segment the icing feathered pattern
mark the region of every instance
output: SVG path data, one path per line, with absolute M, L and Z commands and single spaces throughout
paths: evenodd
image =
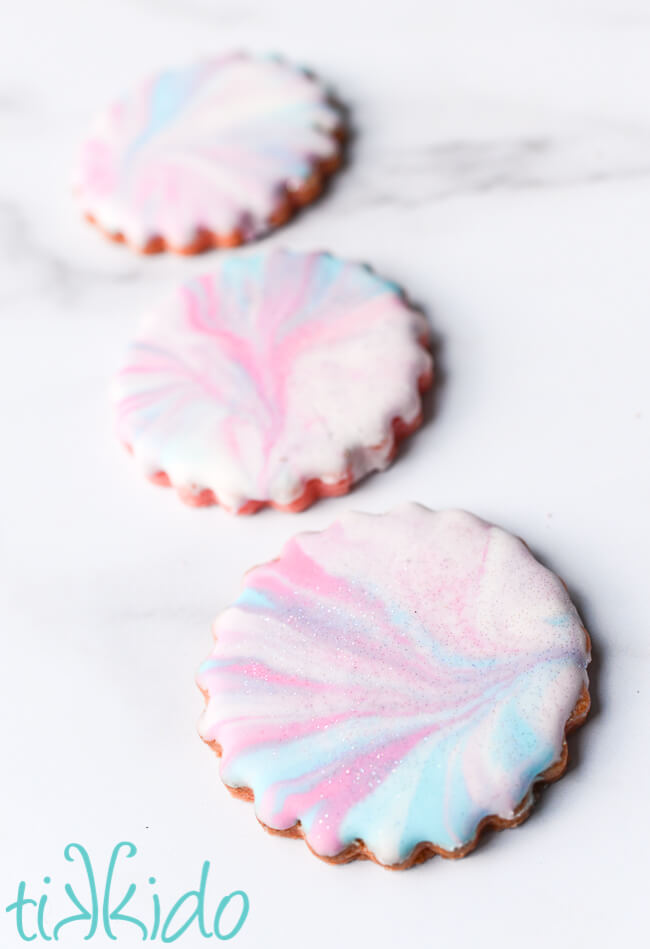
M 511 535 L 464 512 L 435 513 L 414 504 L 385 515 L 347 514 L 324 532 L 298 535 L 286 545 L 279 559 L 250 571 L 239 599 L 216 620 L 214 651 L 201 668 L 198 681 L 207 698 L 200 728 L 203 737 L 221 747 L 221 776 L 228 786 L 253 790 L 257 815 L 268 827 L 284 831 L 299 821 L 307 842 L 318 855 L 332 858 L 360 839 L 382 864 L 404 862 L 420 842 L 428 841 L 451 853 L 468 845 L 487 815 L 511 820 L 537 777 L 561 758 L 566 724 L 587 683 L 588 639 L 561 580 L 537 562 L 525 545 Z
M 290 192 L 299 190 L 321 163 L 331 162 L 340 150 L 334 134 L 341 128 L 341 113 L 331 105 L 323 86 L 302 71 L 278 60 L 237 54 L 162 73 L 150 79 L 99 116 L 82 148 L 75 183 L 83 210 L 108 233 L 121 236 L 140 249 L 153 239 L 162 237 L 172 248 L 188 248 L 204 232 L 226 237 L 237 233 L 242 241 L 268 231 L 274 214 Z
M 407 431 L 418 423 L 421 410 L 420 389 L 431 380 L 431 356 L 421 343 L 428 333 L 424 317 L 406 305 L 396 287 L 363 267 L 325 254 L 301 254 L 278 250 L 266 254 L 221 257 L 213 273 L 189 281 L 152 312 L 139 338 L 132 345 L 114 387 L 119 436 L 150 477 L 162 471 L 176 488 L 186 492 L 209 490 L 226 508 L 249 511 L 251 504 L 267 503 L 289 507 L 303 496 L 308 484 L 319 478 L 326 486 L 348 485 L 370 471 L 386 467 L 394 451 L 396 419 Z

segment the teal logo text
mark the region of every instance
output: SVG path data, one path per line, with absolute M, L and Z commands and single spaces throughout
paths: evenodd
M 206 939 L 231 940 L 239 933 L 249 914 L 249 898 L 243 890 L 234 890 L 208 906 L 207 890 L 210 871 L 210 861 L 203 862 L 197 887 L 181 893 L 171 905 L 164 907 L 156 888 L 156 877 L 148 876 L 145 882 L 132 882 L 134 864 L 126 863 L 137 856 L 136 844 L 124 841 L 117 844 L 111 852 L 105 871 L 100 878 L 87 850 L 81 844 L 71 843 L 64 848 L 64 859 L 75 866 L 75 883 L 65 882 L 57 888 L 50 876 L 42 877 L 41 893 L 36 892 L 23 881 L 18 884 L 16 898 L 4 909 L 13 919 L 18 936 L 25 942 L 66 940 L 67 935 L 79 946 L 79 938 L 89 941 L 99 932 L 116 941 L 123 937 L 132 946 L 134 936 L 143 941 L 175 942 L 188 932 Z M 65 908 L 63 913 L 56 909 L 62 902 Z

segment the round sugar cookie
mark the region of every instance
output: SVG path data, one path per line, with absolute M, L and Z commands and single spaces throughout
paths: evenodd
M 269 831 L 304 838 L 314 854 L 335 864 L 363 856 L 393 869 L 405 869 L 435 854 L 459 858 L 470 852 L 486 825 L 502 828 L 518 825 L 530 812 L 536 783 L 558 779 L 567 764 L 566 733 L 583 722 L 589 710 L 587 667 L 590 657 L 590 640 L 562 582 L 536 560 L 522 540 L 463 511 L 436 512 L 411 503 L 384 515 L 348 513 L 323 532 L 299 534 L 287 543 L 278 559 L 249 571 L 237 601 L 216 619 L 214 650 L 200 668 L 198 682 L 207 702 L 200 724 L 200 735 L 219 752 L 221 779 L 235 795 L 255 802 L 257 818 Z
M 123 241 L 145 254 L 166 250 L 192 254 L 215 246 L 232 246 L 250 240 L 285 222 L 297 207 L 313 200 L 321 191 L 325 177 L 340 165 L 344 124 L 341 109 L 334 105 L 324 87 L 311 75 L 276 58 L 231 54 L 153 76 L 98 116 L 82 146 L 74 180 L 75 190 L 86 217 L 114 240 Z
M 320 496 L 341 494 L 366 473 L 385 467 L 392 460 L 398 440 L 415 429 L 421 421 L 421 391 L 432 382 L 432 359 L 426 346 L 427 324 L 422 314 L 408 306 L 397 287 L 364 267 L 323 253 L 302 254 L 276 249 L 266 254 L 222 256 L 212 272 L 186 282 L 153 309 L 128 353 L 113 388 L 119 436 L 150 480 L 175 487 L 183 500 L 196 506 L 218 503 L 238 513 L 250 513 L 267 504 L 297 512 Z

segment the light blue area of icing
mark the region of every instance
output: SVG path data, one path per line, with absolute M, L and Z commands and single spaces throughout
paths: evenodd
M 448 734 L 440 741 L 432 742 L 431 751 L 424 764 L 417 760 L 423 754 L 420 747 L 403 759 L 398 769 L 366 797 L 350 809 L 342 823 L 340 833 L 343 845 L 361 837 L 383 862 L 396 863 L 404 861 L 421 841 L 432 841 L 442 848 L 452 852 L 472 840 L 482 819 L 492 812 L 484 806 L 480 808 L 469 794 L 463 768 L 463 737 L 461 731 Z M 532 731 L 525 739 L 521 729 L 522 744 L 508 756 L 504 756 L 503 766 L 515 770 L 519 777 L 514 803 L 518 804 L 535 778 L 551 764 L 555 756 L 553 748 L 540 744 Z M 533 758 L 522 758 L 525 747 L 534 750 Z
M 538 768 L 537 762 L 539 758 L 539 741 L 536 734 L 525 719 L 521 716 L 513 703 L 509 703 L 500 711 L 492 751 L 494 763 L 508 773 L 520 770 L 522 762 L 530 761 L 533 768 Z
M 443 737 L 429 739 L 428 755 L 424 756 L 424 743 L 417 746 L 383 782 L 349 810 L 342 823 L 340 833 L 344 844 L 362 838 L 383 862 L 396 863 L 406 858 L 417 843 L 431 839 L 449 851 L 458 847 L 473 807 L 468 796 L 460 767 L 451 776 L 448 771 L 449 761 L 459 742 L 458 732 L 453 732 Z M 445 793 L 453 806 L 450 815 L 445 814 Z
M 190 94 L 195 82 L 195 77 L 191 70 L 183 71 L 168 71 L 161 74 L 155 83 L 152 90 L 148 120 L 143 130 L 132 142 L 126 155 L 127 161 L 131 154 L 145 144 L 181 112 L 186 105 Z
M 220 285 L 220 292 L 222 304 L 231 309 L 232 316 L 236 318 L 238 324 L 243 322 L 243 327 L 248 327 L 255 316 L 255 303 L 260 296 L 267 261 L 265 255 L 259 254 L 255 254 L 245 257 L 239 257 L 235 255 L 228 255 L 223 257 L 219 265 Z M 231 328 L 236 332 L 241 332 L 242 326 L 235 324 Z
M 123 164 L 126 168 L 133 159 L 136 153 L 154 137 L 158 132 L 169 124 L 185 107 L 190 94 L 195 83 L 195 77 L 191 70 L 183 71 L 168 71 L 161 74 L 154 84 L 151 96 L 149 114 L 145 125 L 141 132 L 132 140 L 124 152 Z
M 409 753 L 400 763 L 397 771 L 387 777 L 381 785 L 350 809 L 341 826 L 341 839 L 345 844 L 361 837 L 384 862 L 395 863 L 405 860 L 417 844 L 423 841 L 432 841 L 447 851 L 457 850 L 473 838 L 481 820 L 494 811 L 485 806 L 479 808 L 469 793 L 463 769 L 465 737 L 463 727 L 429 740 L 431 744 L 428 756 L 422 762 L 422 745 Z M 513 809 L 521 802 L 535 778 L 548 768 L 557 756 L 556 750 L 539 736 L 520 713 L 516 694 L 501 709 L 486 752 L 486 758 L 495 772 L 509 775 L 508 785 Z M 382 854 L 382 838 L 385 834 L 391 842 Z M 471 718 L 472 730 L 483 715 Z M 547 668 L 545 678 L 552 678 L 555 673 Z M 491 692 L 496 696 L 499 690 L 495 688 Z
M 289 291 L 287 299 L 291 298 L 296 286 L 300 286 L 300 278 L 295 275 L 296 260 L 302 256 L 286 251 L 277 251 L 271 256 L 261 253 L 240 257 L 233 255 L 223 258 L 219 265 L 221 296 L 222 305 L 230 302 L 241 311 L 237 315 L 239 321 L 249 313 L 254 318 L 256 300 L 262 296 L 264 291 L 273 293 L 277 283 L 283 280 L 283 263 L 286 270 L 286 279 L 292 283 L 294 289 Z M 343 273 L 347 269 L 356 286 L 359 300 L 368 299 L 395 289 L 394 285 L 328 254 L 318 254 L 311 258 L 315 265 L 309 277 L 308 291 L 303 294 L 304 298 L 291 317 L 288 313 L 282 323 L 282 335 L 288 335 L 311 316 L 323 304 Z M 204 293 L 199 281 L 191 281 L 189 287 L 203 299 Z M 267 281 L 265 273 L 272 260 L 273 268 Z M 342 292 L 344 297 L 349 293 L 354 293 L 354 287 L 349 287 Z
M 417 726 L 412 718 L 388 723 L 385 718 L 372 716 L 336 723 L 302 737 L 280 743 L 249 748 L 237 756 L 223 772 L 224 780 L 236 786 L 246 785 L 254 790 L 256 798 L 260 801 L 267 789 L 273 788 L 274 806 L 278 811 L 283 807 L 286 797 L 298 787 L 307 788 L 315 783 L 319 776 L 333 766 L 335 770 L 340 766 L 341 752 L 344 748 L 352 761 L 359 752 L 366 754 L 376 747 L 378 752 L 389 742 L 409 733 Z M 297 773 L 301 778 L 295 783 Z
M 234 604 L 235 607 L 243 608 L 249 610 L 268 610 L 273 611 L 274 607 L 274 602 L 263 592 L 252 587 L 246 587 L 240 594 Z
M 435 745 L 421 772 L 419 781 L 413 794 L 400 840 L 399 860 L 403 860 L 420 841 L 434 841 L 444 849 L 452 851 L 472 837 L 481 815 L 476 813 L 476 806 L 468 794 L 462 768 L 462 733 L 453 732 Z M 450 760 L 454 764 L 449 768 Z
M 199 668 L 199 676 L 217 670 L 223 671 L 226 675 L 230 666 L 237 668 L 241 663 L 240 658 L 228 657 L 223 658 L 211 656 L 202 663 Z
M 433 638 L 427 629 L 417 616 L 402 609 L 392 604 L 389 611 L 389 615 L 392 622 L 411 637 L 413 644 L 432 656 L 439 662 L 453 668 L 482 669 L 486 670 L 494 668 L 498 665 L 499 660 L 497 656 L 477 657 L 470 654 L 465 655 L 446 647 L 440 641 Z
M 150 118 L 145 134 L 154 134 L 178 114 L 187 103 L 188 95 L 193 85 L 193 77 L 191 72 L 175 72 L 169 71 L 162 74 L 155 85 L 152 94 Z

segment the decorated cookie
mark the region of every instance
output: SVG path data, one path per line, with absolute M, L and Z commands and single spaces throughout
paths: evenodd
M 539 563 L 520 539 L 463 511 L 434 512 L 412 503 L 385 515 L 346 514 L 324 532 L 300 534 L 288 542 L 278 559 L 248 572 L 240 597 L 215 621 L 215 646 L 197 676 L 206 701 L 199 732 L 221 757 L 221 778 L 235 795 L 255 802 L 257 817 L 269 831 L 305 839 L 314 854 L 336 864 L 362 856 L 397 870 L 432 856 L 461 857 L 471 851 L 485 826 L 508 827 L 521 823 L 531 810 L 535 784 L 559 778 L 567 763 L 566 733 L 584 721 L 589 708 L 587 665 L 591 656 L 588 636 L 561 580 Z
M 298 206 L 312 201 L 320 193 L 324 178 L 340 164 L 343 129 L 342 113 L 331 101 L 322 85 L 306 72 L 274 58 L 232 54 L 154 76 L 112 106 L 96 120 L 82 148 L 74 185 L 87 218 L 112 238 L 149 254 L 167 249 L 191 254 L 215 246 L 232 246 L 257 237 L 287 220 Z
M 130 348 L 114 387 L 118 434 L 147 476 L 157 483 L 174 485 L 184 501 L 197 506 L 218 503 L 238 513 L 250 513 L 265 505 L 300 511 L 319 496 L 341 494 L 366 473 L 385 467 L 393 457 L 397 441 L 421 422 L 421 391 L 432 382 L 432 361 L 426 346 L 427 326 L 423 315 L 408 306 L 396 286 L 375 275 L 365 266 L 339 260 L 326 253 L 302 254 L 277 250 L 250 256 L 223 256 L 210 274 L 187 281 L 151 312 L 141 333 Z

